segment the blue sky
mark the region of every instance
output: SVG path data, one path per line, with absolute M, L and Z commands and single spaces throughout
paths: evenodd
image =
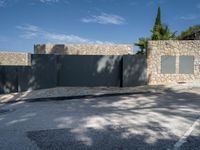
M 140 37 L 150 36 L 151 32 L 150 31 L 154 23 L 157 7 L 161 5 L 162 17 L 163 22 L 169 26 L 174 31 L 180 32 L 190 26 L 195 25 L 200 23 L 200 0 L 0 0 L 0 51 L 33 52 L 33 45 L 43 43 L 80 43 L 101 44 L 103 43 L 108 44 L 112 43 L 121 44 L 133 44 Z

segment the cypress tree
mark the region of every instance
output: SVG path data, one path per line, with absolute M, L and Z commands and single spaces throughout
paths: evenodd
M 160 7 L 158 7 L 157 14 L 155 22 L 153 29 L 153 32 L 157 32 L 162 25 L 161 20 L 161 11 Z
M 154 26 L 152 32 L 153 33 L 152 36 L 152 40 L 158 40 L 159 39 L 158 35 L 160 32 L 160 30 L 162 30 L 161 15 L 161 11 L 160 7 L 158 7 L 157 14 Z
M 151 37 L 141 38 L 140 37 L 138 43 L 136 43 L 134 44 L 140 48 L 140 52 L 139 50 L 138 54 L 145 54 L 143 53 L 147 50 L 147 46 L 148 40 L 167 40 L 176 39 L 176 32 L 171 32 L 171 31 L 168 26 L 167 26 L 163 24 L 162 25 L 161 16 L 161 9 L 162 8 L 158 7 L 157 14 L 156 18 L 155 23 L 152 30 L 151 29 L 152 34 Z

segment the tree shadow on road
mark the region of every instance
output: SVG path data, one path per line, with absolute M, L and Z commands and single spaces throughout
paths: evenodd
M 67 148 L 84 149 L 98 149 L 101 145 L 100 149 L 164 149 L 171 148 L 188 129 L 199 116 L 200 108 L 200 101 L 199 94 L 185 91 L 178 91 L 163 88 L 163 91 L 159 93 L 154 93 L 120 96 L 86 99 L 67 101 L 60 101 L 13 104 L 11 107 L 16 108 L 16 116 L 14 111 L 10 114 L 0 115 L 0 129 L 19 129 L 23 126 L 29 126 L 27 136 L 37 144 L 40 148 L 45 150 L 50 147 L 54 147 L 62 150 L 63 147 Z M 199 139 L 200 135 L 197 135 L 195 138 Z M 37 126 L 33 127 L 36 122 L 37 122 Z M 47 128 L 44 130 L 40 129 Z
M 159 139 L 155 142 L 145 140 L 149 138 L 149 135 L 131 134 L 130 135 L 128 129 L 114 126 L 106 126 L 104 129 L 98 130 L 92 128 L 82 129 L 84 130 L 78 129 L 58 129 L 48 130 L 32 131 L 27 133 L 27 135 L 31 140 L 35 142 L 40 149 L 45 150 L 64 150 L 68 149 L 73 150 L 115 150 L 117 149 L 122 150 L 126 149 L 135 150 L 147 150 L 154 149 L 165 150 L 175 143 L 176 141 L 176 136 L 171 139 Z

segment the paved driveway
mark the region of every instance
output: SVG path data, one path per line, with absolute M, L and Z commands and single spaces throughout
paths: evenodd
M 200 123 L 199 125 L 200 110 L 200 90 L 195 92 L 190 92 L 166 90 L 161 93 L 155 93 L 139 94 L 124 96 L 120 96 L 84 99 L 80 99 L 69 101 L 28 102 L 30 103 L 20 102 L 9 104 L 0 104 L 0 150 L 40 150 L 59 150 L 96 149 L 131 150 L 149 150 L 153 149 L 166 150 L 171 149 L 196 150 L 200 150 Z

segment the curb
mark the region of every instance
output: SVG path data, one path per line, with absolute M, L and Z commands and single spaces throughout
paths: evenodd
M 12 100 L 13 101 L 4 102 L 0 102 L 0 104 L 10 104 L 22 101 L 23 102 L 40 102 L 57 101 L 73 100 L 76 99 L 85 99 L 85 98 L 89 99 L 96 98 L 106 97 L 121 96 L 128 95 L 145 94 L 153 94 L 151 93 L 158 94 L 162 94 L 158 92 L 146 91 L 144 92 L 135 92 L 119 93 L 113 93 L 105 94 L 91 95 L 87 95 L 71 96 L 66 96 L 54 97 L 38 98 L 28 99 L 24 99 L 16 101 Z

